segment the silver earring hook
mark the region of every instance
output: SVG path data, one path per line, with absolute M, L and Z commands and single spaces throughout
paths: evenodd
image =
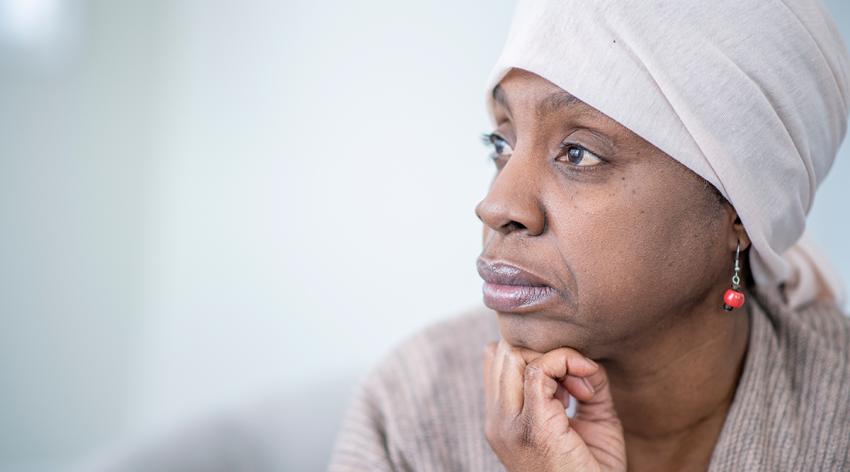
M 740 287 L 740 265 L 739 261 L 740 247 L 740 240 L 738 240 L 736 249 L 734 269 L 734 274 L 732 278 L 733 288 L 737 291 Z

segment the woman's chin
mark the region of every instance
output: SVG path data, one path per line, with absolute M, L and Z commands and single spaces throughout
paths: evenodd
M 521 314 L 497 312 L 497 316 L 501 337 L 511 345 L 525 348 L 542 353 L 565 346 L 581 351 L 584 346 L 580 332 L 576 325 L 562 318 L 540 314 Z

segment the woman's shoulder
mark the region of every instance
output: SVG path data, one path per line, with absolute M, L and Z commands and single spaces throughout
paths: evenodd
M 850 321 L 833 302 L 819 301 L 797 308 L 791 308 L 775 293 L 764 292 L 756 294 L 751 313 L 750 343 L 743 373 L 721 437 L 716 447 L 711 470 L 847 470 L 850 459 L 846 452 L 850 446 L 850 396 L 846 393 L 850 382 Z
M 779 463 L 821 464 L 820 470 L 834 470 L 834 466 L 846 467 L 850 458 L 843 452 L 850 447 L 850 396 L 847 392 L 850 385 L 850 319 L 834 301 L 818 300 L 801 307 L 791 308 L 773 298 L 766 300 L 769 334 L 761 338 L 768 346 L 762 349 L 760 368 L 758 394 L 747 402 L 751 411 L 762 411 L 764 417 L 777 416 L 777 418 L 763 420 L 774 433 L 766 435 L 774 438 L 777 444 L 795 444 L 782 452 L 774 452 L 785 457 Z
M 399 341 L 381 357 L 359 384 L 347 413 L 333 456 L 331 470 L 390 470 L 393 463 L 398 468 L 424 470 L 504 470 L 483 436 L 483 348 L 486 343 L 500 337 L 495 313 L 482 308 L 473 309 L 430 323 Z M 376 468 L 375 463 L 386 464 Z
M 789 307 L 775 290 L 759 294 L 759 301 L 768 316 L 772 341 L 775 347 L 769 362 L 782 370 L 796 399 L 804 403 L 817 403 L 846 391 L 850 382 L 850 318 L 832 299 L 819 299 L 798 307 Z M 850 401 L 834 403 L 824 408 L 843 409 L 843 413 L 850 413 Z
M 783 350 L 797 361 L 804 361 L 815 364 L 806 366 L 796 362 L 796 368 L 807 368 L 830 369 L 850 375 L 850 317 L 832 300 L 818 300 L 801 307 L 793 309 L 774 306 L 774 313 L 778 314 L 776 324 Z M 850 378 L 845 375 L 844 381 L 849 382 Z

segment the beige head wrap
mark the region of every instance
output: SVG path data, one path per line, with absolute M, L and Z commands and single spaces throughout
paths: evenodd
M 503 50 L 487 81 L 487 101 L 492 112 L 491 90 L 513 66 L 524 69 L 545 78 L 622 124 L 712 183 L 735 208 L 751 240 L 750 263 L 757 285 L 780 286 L 788 304 L 794 308 L 823 297 L 844 304 L 842 283 L 821 253 L 802 235 L 816 189 L 829 170 L 845 134 L 850 103 L 850 57 L 836 27 L 819 0 L 520 0 Z

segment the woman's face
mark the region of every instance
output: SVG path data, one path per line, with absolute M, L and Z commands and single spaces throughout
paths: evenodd
M 487 195 L 476 207 L 476 214 L 484 223 L 482 261 L 514 264 L 542 278 L 556 293 L 543 303 L 504 311 L 497 307 L 501 335 L 511 344 L 543 352 L 566 345 L 598 358 L 647 341 L 694 313 L 715 309 L 719 316 L 730 316 L 720 308 L 723 291 L 729 286 L 736 238 L 734 210 L 719 197 L 706 181 L 628 129 L 539 76 L 520 69 L 512 69 L 495 91 L 497 128 L 493 135 L 496 172 Z

